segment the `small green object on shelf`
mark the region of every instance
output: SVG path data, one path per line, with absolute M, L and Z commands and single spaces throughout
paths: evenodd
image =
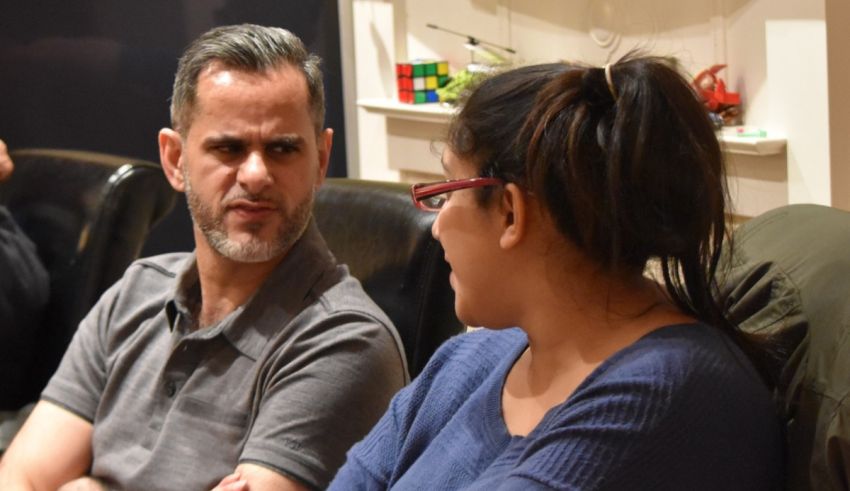
M 762 138 L 767 137 L 767 131 L 762 129 L 752 129 L 754 130 L 738 131 L 735 136 L 742 137 L 751 137 Z
M 726 137 L 745 138 L 768 138 L 768 131 L 764 129 L 752 126 L 727 126 L 722 128 L 722 135 Z
M 458 72 L 443 86 L 435 91 L 439 97 L 440 102 L 451 103 L 456 102 L 462 93 L 481 76 L 480 72 L 474 73 L 464 69 Z

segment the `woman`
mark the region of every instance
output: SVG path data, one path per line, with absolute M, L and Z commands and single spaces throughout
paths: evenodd
M 768 389 L 746 353 L 758 353 L 758 347 L 733 328 L 713 299 L 715 269 L 725 233 L 725 186 L 721 150 L 706 113 L 685 80 L 660 59 L 629 57 L 604 69 L 554 63 L 515 69 L 487 79 L 470 95 L 451 126 L 442 161 L 449 182 L 413 186 L 415 204 L 439 212 L 432 230 L 445 249 L 459 318 L 467 324 L 489 328 L 453 338 L 437 352 L 421 375 L 398 395 L 373 431 L 351 450 L 330 489 L 772 489 L 779 486 L 782 461 L 780 429 Z M 664 287 L 642 274 L 651 259 L 660 263 Z

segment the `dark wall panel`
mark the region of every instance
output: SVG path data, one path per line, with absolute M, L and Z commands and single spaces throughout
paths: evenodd
M 22 1 L 0 0 L 0 136 L 11 148 L 36 147 L 84 149 L 124 155 L 158 162 L 156 135 L 159 129 L 169 125 L 168 100 L 178 57 L 189 41 L 213 26 L 245 22 L 285 27 L 300 36 L 310 50 L 323 57 L 328 111 L 326 125 L 336 130 L 329 172 L 331 176 L 345 176 L 345 134 L 342 105 L 342 87 L 337 4 L 335 0 L 126 0 Z M 152 233 L 142 255 L 192 249 L 191 223 L 182 198 L 173 212 Z

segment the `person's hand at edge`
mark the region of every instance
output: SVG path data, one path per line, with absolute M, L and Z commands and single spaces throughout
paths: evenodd
M 4 141 L 0 138 L 0 182 L 4 181 L 10 177 L 14 168 L 13 163 L 8 153 L 7 147 Z
M 238 472 L 235 472 L 223 478 L 212 491 L 249 491 L 248 481 L 244 480 Z
M 101 482 L 94 478 L 86 476 L 85 477 L 77 478 L 62 485 L 57 491 L 107 491 L 107 489 Z

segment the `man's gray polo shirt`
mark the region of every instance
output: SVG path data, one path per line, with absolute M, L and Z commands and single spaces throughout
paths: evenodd
M 345 451 L 365 434 L 383 413 L 392 395 L 407 382 L 403 351 L 394 327 L 343 266 L 337 265 L 313 223 L 257 293 L 246 303 L 210 329 L 192 331 L 192 306 L 200 296 L 194 254 L 171 254 L 136 261 L 83 320 L 56 374 L 41 397 L 75 413 L 94 424 L 92 475 L 120 489 L 210 489 L 239 463 L 251 462 L 275 469 L 316 488 L 325 487 L 345 458 Z

